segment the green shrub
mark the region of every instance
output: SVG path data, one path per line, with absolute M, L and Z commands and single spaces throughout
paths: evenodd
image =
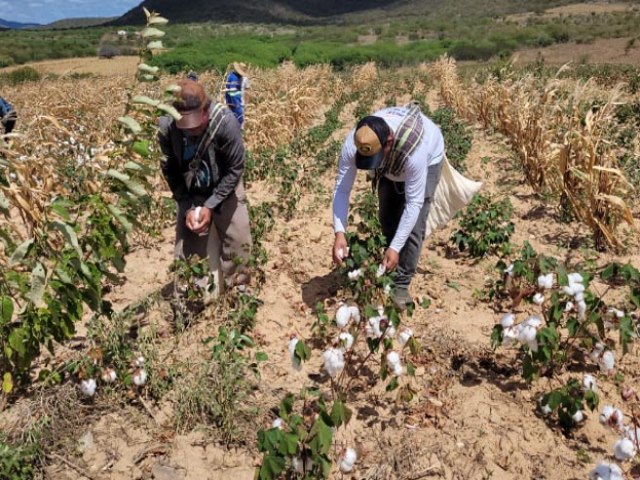
M 472 257 L 481 257 L 494 252 L 501 248 L 505 254 L 509 249 L 509 241 L 514 229 L 514 224 L 510 220 L 513 208 L 508 198 L 495 202 L 486 196 L 479 194 L 473 198 L 460 220 L 460 229 L 453 233 L 450 240 L 461 252 L 467 250 Z
M 34 81 L 38 81 L 41 79 L 41 75 L 38 71 L 31 67 L 21 67 L 5 74 L 0 75 L 0 82 L 15 85 L 27 82 Z
M 458 120 L 451 109 L 446 107 L 436 110 L 431 117 L 434 122 L 439 125 L 443 134 L 445 142 L 447 156 L 454 168 L 462 172 L 466 170 L 465 161 L 467 155 L 472 145 L 472 136 L 466 124 Z

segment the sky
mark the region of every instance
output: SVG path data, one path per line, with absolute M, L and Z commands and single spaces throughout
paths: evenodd
M 0 0 L 0 19 L 24 23 L 34 23 L 45 24 L 61 19 L 81 17 L 108 17 L 119 16 L 143 2 L 141 0 Z

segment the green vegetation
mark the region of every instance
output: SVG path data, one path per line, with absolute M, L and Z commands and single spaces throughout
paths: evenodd
M 553 44 L 571 42 L 588 43 L 597 38 L 634 37 L 640 29 L 640 13 L 606 13 L 595 15 L 570 15 L 553 18 L 534 15 L 520 21 L 508 20 L 505 14 L 524 10 L 517 5 L 503 4 L 482 10 L 476 6 L 466 11 L 459 6 L 455 16 L 447 12 L 447 6 L 426 10 L 419 1 L 415 12 L 409 12 L 400 7 L 387 19 L 371 12 L 362 12 L 344 17 L 344 22 L 321 26 L 243 25 L 222 25 L 211 23 L 173 25 L 168 27 L 167 52 L 159 56 L 156 64 L 171 72 L 213 69 L 221 71 L 232 61 L 241 60 L 262 67 L 272 67 L 284 60 L 293 60 L 299 67 L 315 63 L 329 63 L 339 68 L 372 60 L 383 66 L 398 66 L 432 60 L 445 52 L 459 60 L 487 60 L 494 57 L 506 58 L 519 48 L 548 46 Z M 118 47 L 118 54 L 128 54 L 131 46 L 114 36 L 117 27 L 102 27 L 61 30 L 25 30 L 0 32 L 0 67 L 44 59 L 95 55 L 107 39 L 110 46 Z M 630 41 L 628 48 L 634 48 L 634 42 Z M 555 5 L 567 2 L 550 2 Z M 355 22 L 359 18 L 368 20 Z

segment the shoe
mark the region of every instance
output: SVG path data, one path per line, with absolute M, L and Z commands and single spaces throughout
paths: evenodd
M 413 302 L 413 301 L 409 293 L 407 288 L 403 287 L 395 287 L 393 294 L 393 301 L 396 307 L 401 311 L 406 309 L 407 305 Z

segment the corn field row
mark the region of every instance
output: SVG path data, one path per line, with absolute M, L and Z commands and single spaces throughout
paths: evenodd
M 541 80 L 530 75 L 519 78 L 508 77 L 501 81 L 492 76 L 483 83 L 472 80 L 469 85 L 464 85 L 458 74 L 455 60 L 444 57 L 433 66 L 432 72 L 439 81 L 441 98 L 461 116 L 471 121 L 477 121 L 486 129 L 504 134 L 520 161 L 527 181 L 535 192 L 553 195 L 559 199 L 562 210 L 570 213 L 592 231 L 596 249 L 619 249 L 623 246 L 616 228 L 623 222 L 634 225 L 630 205 L 634 188 L 619 166 L 620 146 L 612 139 L 618 126 L 613 111 L 624 99 L 621 85 L 608 91 L 601 89 L 592 81 Z M 634 154 L 637 159 L 640 152 L 636 141 Z

